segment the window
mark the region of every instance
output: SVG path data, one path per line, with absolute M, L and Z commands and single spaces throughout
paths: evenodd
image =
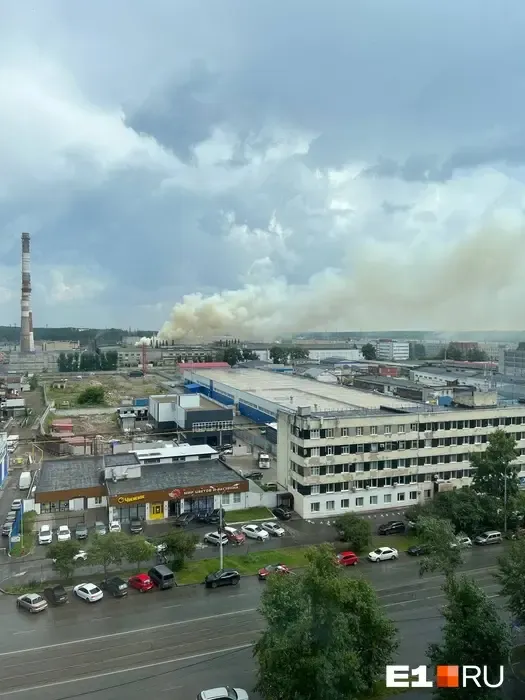
M 392 430 L 392 429 L 391 425 L 385 425 L 384 428 L 384 433 L 387 434 L 391 434 Z
M 359 497 L 357 498 L 356 499 L 356 507 L 362 507 L 364 504 L 364 499 L 363 497 Z
M 385 504 L 387 503 L 391 503 L 391 494 L 386 494 L 383 496 L 383 500 Z
M 326 455 L 334 455 L 334 447 L 332 446 L 328 446 L 326 449 Z
M 341 499 L 340 504 L 341 509 L 345 508 L 349 508 L 349 499 Z
M 95 497 L 94 500 L 94 504 L 97 505 L 102 505 L 103 501 L 103 497 Z
M 403 434 L 401 433 L 405 433 L 405 426 L 403 424 L 399 424 L 398 427 L 398 433 Z
M 348 437 L 349 435 L 349 428 L 342 428 L 341 431 L 341 437 Z
M 313 457 L 319 457 L 320 455 L 320 447 L 310 448 L 310 456 Z
M 341 491 L 348 491 L 349 489 L 349 482 L 347 481 L 343 481 L 341 487 Z
M 310 439 L 319 439 L 320 437 L 320 430 L 318 429 L 313 429 L 315 430 L 310 430 Z
M 412 500 L 417 500 L 417 491 L 411 491 L 409 494 L 409 499 Z
M 320 486 L 318 485 L 312 485 L 311 488 L 311 495 L 318 495 L 320 492 Z
M 224 494 L 226 495 L 222 495 L 222 505 L 230 505 L 230 494 Z
M 335 433 L 333 428 L 329 428 L 331 429 L 326 429 L 325 433 L 325 437 L 328 438 L 334 438 L 334 435 Z
M 356 436 L 362 436 L 363 434 L 363 428 L 361 427 L 356 427 Z
M 331 511 L 335 510 L 335 501 L 331 500 L 326 502 L 326 509 L 327 511 Z
M 326 493 L 334 493 L 335 491 L 335 484 L 333 483 L 331 483 L 326 485 Z
M 320 512 L 320 502 L 312 502 L 310 505 L 311 512 Z
M 320 474 L 320 468 L 317 466 L 315 466 L 311 468 L 311 475 L 314 476 L 319 476 Z
M 342 446 L 341 450 L 341 454 L 349 454 L 350 452 L 350 446 Z
M 240 504 L 241 502 L 241 495 L 240 493 L 237 493 L 233 494 L 233 503 L 236 504 Z
M 410 430 L 413 432 L 418 432 L 418 424 L 416 423 L 410 425 Z
M 400 491 L 397 495 L 397 500 L 398 502 L 402 502 L 405 501 L 405 493 L 401 492 Z
M 334 465 L 327 465 L 326 470 L 326 475 L 334 475 L 335 473 L 335 469 Z
M 424 492 L 424 496 L 426 499 L 431 498 L 431 490 L 425 490 Z
M 373 435 L 377 435 L 377 426 L 371 426 L 370 429 L 370 434 Z
M 378 496 L 370 496 L 370 505 L 377 505 L 378 501 Z

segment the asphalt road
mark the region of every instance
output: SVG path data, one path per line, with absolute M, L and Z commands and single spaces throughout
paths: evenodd
M 209 591 L 200 586 L 181 587 L 168 591 L 142 594 L 132 591 L 125 600 L 105 599 L 93 606 L 74 599 L 69 604 L 35 616 L 16 611 L 12 596 L 0 598 L 0 622 L 3 632 L 0 641 L 0 697 L 24 694 L 24 699 L 63 700 L 76 697 L 113 699 L 142 700 L 146 692 L 191 699 L 203 688 L 226 684 L 252 689 L 254 680 L 254 666 L 251 656 L 251 645 L 264 625 L 256 610 L 264 584 L 251 577 L 243 579 L 237 588 Z M 418 562 L 407 558 L 375 565 L 365 562 L 346 571 L 349 576 L 364 575 L 373 583 L 388 614 L 400 628 L 401 640 L 397 662 L 415 666 L 426 662 L 425 654 L 428 643 L 439 639 L 441 622 L 440 607 L 443 603 L 441 577 L 431 576 L 420 579 L 417 575 Z M 468 552 L 464 568 L 496 601 L 498 588 L 492 575 L 499 547 Z

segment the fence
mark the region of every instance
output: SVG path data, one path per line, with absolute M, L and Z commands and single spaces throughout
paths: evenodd
M 254 430 L 243 430 L 235 427 L 234 432 L 235 437 L 249 445 L 258 449 L 263 452 L 277 455 L 277 445 L 268 441 L 264 436 L 259 434 Z

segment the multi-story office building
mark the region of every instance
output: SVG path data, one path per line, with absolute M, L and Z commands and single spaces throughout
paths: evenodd
M 300 408 L 294 413 L 278 411 L 277 481 L 287 486 L 294 499 L 294 509 L 304 518 L 331 517 L 347 512 L 371 511 L 408 506 L 431 498 L 435 489 L 461 487 L 470 483 L 472 475 L 469 458 L 471 453 L 485 450 L 489 435 L 497 428 L 503 428 L 516 438 L 520 454 L 519 461 L 523 463 L 521 477 L 525 479 L 525 406 L 520 405 L 482 408 L 450 409 L 420 406 L 407 407 L 403 412 L 384 410 L 315 411 L 309 408 Z
M 376 348 L 376 355 L 378 360 L 391 361 L 399 362 L 408 360 L 410 355 L 410 343 L 407 341 L 401 341 L 389 339 L 381 339 L 377 341 Z
M 499 357 L 498 368 L 500 373 L 509 376 L 519 378 L 525 378 L 525 343 L 520 343 L 516 350 L 508 350 L 501 348 L 499 352 Z

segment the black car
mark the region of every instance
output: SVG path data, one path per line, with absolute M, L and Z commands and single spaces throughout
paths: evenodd
M 195 516 L 192 512 L 187 512 L 178 516 L 173 522 L 173 526 L 178 527 L 185 527 L 194 520 Z
M 128 585 L 126 581 L 117 576 L 114 576 L 102 581 L 99 587 L 107 592 L 114 597 L 125 597 L 128 593 Z
M 143 531 L 143 524 L 141 520 L 137 518 L 135 518 L 130 521 L 130 532 L 133 534 L 141 534 Z
M 56 585 L 55 586 L 44 589 L 44 595 L 48 602 L 54 605 L 61 605 L 69 602 L 67 593 L 62 585 Z
M 390 521 L 379 526 L 378 531 L 378 535 L 385 535 L 396 534 L 405 532 L 406 526 L 404 522 L 400 521 Z
M 223 523 L 225 519 L 225 513 L 224 509 L 215 509 L 211 511 L 201 511 L 197 513 L 196 518 L 199 522 L 210 524 L 217 524 L 221 521 L 221 515 Z
M 427 547 L 423 545 L 413 545 L 407 549 L 407 554 L 411 556 L 422 556 L 427 554 L 428 552 L 428 547 Z
M 262 472 L 258 471 L 254 471 L 244 475 L 245 478 L 248 479 L 255 481 L 259 481 L 262 480 L 263 476 Z
M 286 521 L 291 519 L 292 514 L 291 510 L 284 506 L 279 506 L 272 509 L 273 514 L 280 520 Z
M 238 571 L 231 569 L 222 569 L 210 574 L 206 576 L 204 583 L 208 589 L 226 585 L 237 585 L 240 580 L 240 575 Z

